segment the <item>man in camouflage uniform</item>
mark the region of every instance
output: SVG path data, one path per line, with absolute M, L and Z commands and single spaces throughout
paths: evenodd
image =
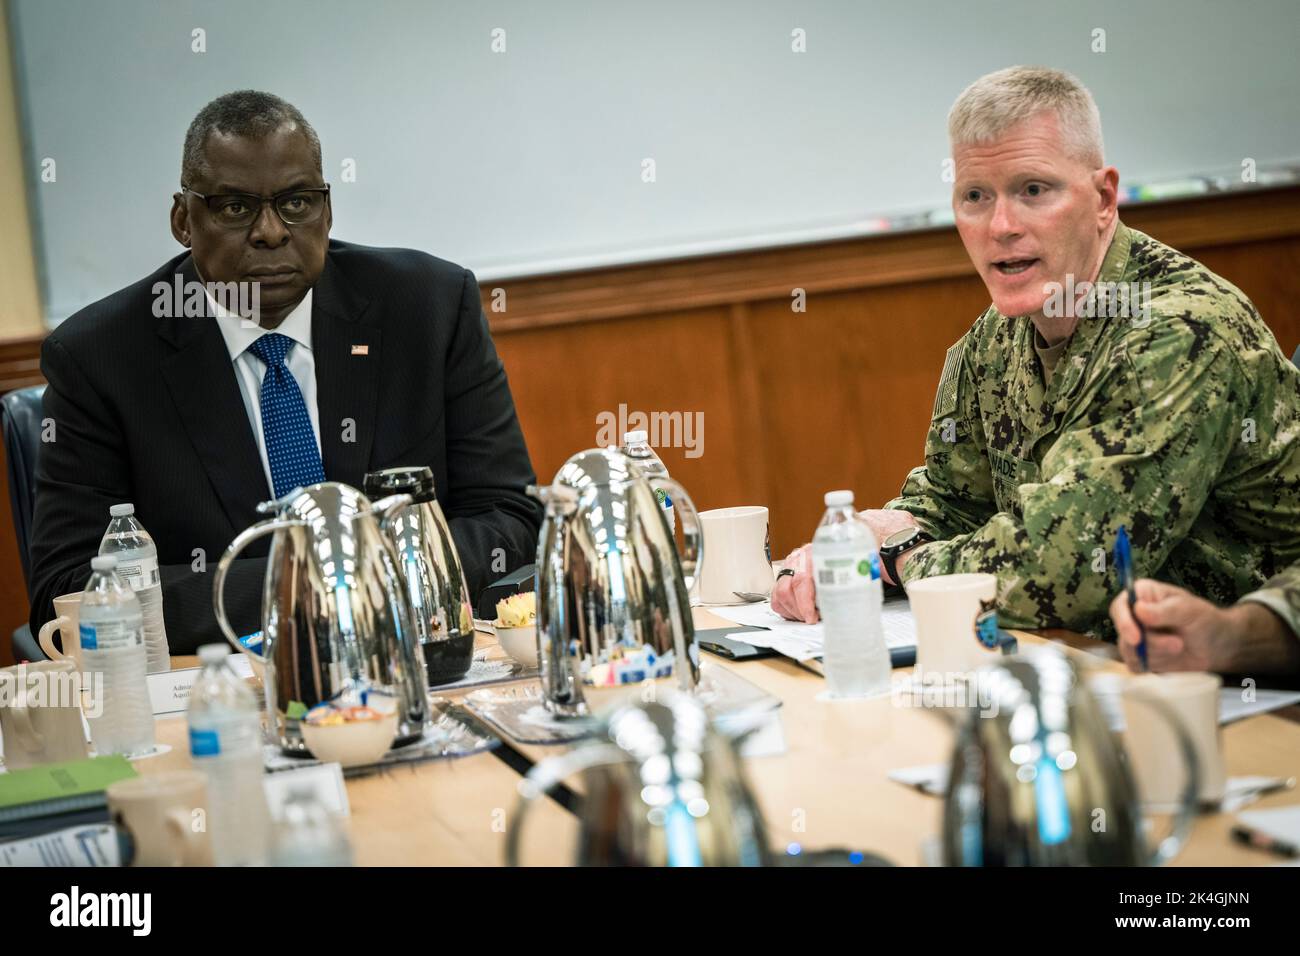
M 1136 574 L 1162 577 L 1223 603 L 1235 600 L 1300 558 L 1300 375 L 1244 294 L 1197 262 L 1118 221 L 1118 172 L 1101 164 L 1100 124 L 1090 94 L 1069 75 L 1040 68 L 1013 68 L 980 79 L 959 97 L 948 122 L 956 161 L 954 213 L 964 244 L 995 302 L 948 352 L 933 409 L 924 465 L 909 473 L 900 495 L 879 511 L 862 512 L 882 542 L 915 526 L 927 536 L 891 560 L 903 581 L 956 572 L 991 572 L 999 577 L 999 616 L 1005 626 L 1105 628 L 1107 605 L 1119 586 L 1109 558 L 1120 525 L 1128 527 Z M 773 607 L 787 617 L 816 620 L 807 548 L 793 554 L 773 593 Z
M 1137 602 L 1134 611 L 1146 627 L 1147 663 L 1152 671 L 1199 670 L 1252 675 L 1300 674 L 1300 565 L 1295 565 L 1270 580 L 1261 589 L 1245 596 L 1234 606 L 1222 609 L 1180 588 L 1147 579 L 1136 582 Z M 1141 670 L 1137 651 L 1140 635 L 1124 593 L 1113 600 L 1110 614 L 1116 626 L 1121 654 L 1132 670 Z

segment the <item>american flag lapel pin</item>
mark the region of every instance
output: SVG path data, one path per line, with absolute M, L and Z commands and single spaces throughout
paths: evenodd
M 365 344 L 353 344 L 351 347 L 351 355 L 356 356 L 367 356 L 369 353 L 369 345 Z

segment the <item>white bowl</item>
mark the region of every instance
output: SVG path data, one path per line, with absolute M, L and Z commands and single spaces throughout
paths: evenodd
M 514 660 L 527 667 L 537 667 L 539 662 L 536 624 L 519 627 L 495 627 L 500 645 Z
M 392 746 L 396 732 L 398 714 L 394 711 L 373 720 L 347 722 L 340 725 L 327 726 L 313 725 L 304 720 L 299 725 L 305 743 L 315 758 L 327 763 L 336 762 L 346 768 L 377 763 Z

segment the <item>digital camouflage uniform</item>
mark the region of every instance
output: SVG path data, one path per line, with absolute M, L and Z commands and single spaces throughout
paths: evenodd
M 1300 564 L 1283 572 L 1271 579 L 1259 590 L 1245 596 L 1242 600 L 1260 603 L 1271 609 L 1285 621 L 1296 636 L 1300 639 Z
M 1035 328 L 1027 317 L 1007 318 L 991 307 L 947 353 L 926 444 L 926 464 L 909 473 L 900 496 L 885 506 L 908 511 L 937 541 L 913 550 L 903 572 L 904 580 L 955 572 L 991 572 L 999 575 L 999 617 L 1005 626 L 1112 630 L 1105 612 L 1118 587 L 1111 556 L 1118 528 L 1128 527 L 1136 575 L 1166 580 L 1221 604 L 1237 600 L 1300 558 L 1300 373 L 1282 353 L 1271 332 L 1244 294 L 1196 261 L 1120 223 L 1105 257 L 1097 283 L 1151 283 L 1147 311 L 1124 316 L 1081 318 L 1047 385 L 1034 350 Z M 1295 618 L 1296 578 L 1291 577 L 1290 607 Z

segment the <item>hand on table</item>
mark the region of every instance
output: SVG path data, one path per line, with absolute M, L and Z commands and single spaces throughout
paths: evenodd
M 774 585 L 770 600 L 772 609 L 784 618 L 812 624 L 820 621 L 815 601 L 815 588 L 812 570 L 811 543 L 793 550 L 783 563 L 783 567 L 795 571 L 794 575 L 781 575 Z
M 815 624 L 818 620 L 810 543 L 794 550 L 784 562 L 784 567 L 795 571 L 794 575 L 782 575 L 777 581 L 771 594 L 771 607 L 783 618 Z M 908 512 L 893 510 L 865 510 L 858 514 L 871 528 L 879 546 L 890 534 L 915 525 L 914 517 Z

